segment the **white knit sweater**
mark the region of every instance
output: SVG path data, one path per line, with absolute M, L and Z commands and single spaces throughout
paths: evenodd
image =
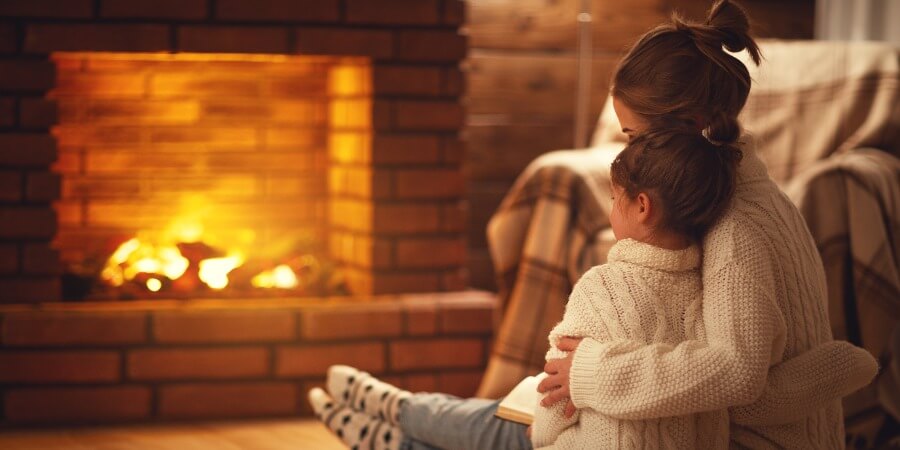
M 702 261 L 703 300 L 702 319 L 705 337 L 698 331 L 693 338 L 674 345 L 670 342 L 648 343 L 646 336 L 584 338 L 575 353 L 570 376 L 571 399 L 576 407 L 617 419 L 644 420 L 713 411 L 753 402 L 762 394 L 770 367 L 832 339 L 827 310 L 824 271 L 815 245 L 800 214 L 769 177 L 764 165 L 751 149 L 745 152 L 738 174 L 738 183 L 732 207 L 704 239 Z M 837 397 L 787 423 L 768 425 L 730 425 L 731 445 L 748 448 L 844 448 L 843 414 Z M 800 371 L 793 383 L 808 389 L 813 377 Z
M 576 284 L 569 298 L 563 320 L 551 332 L 548 359 L 559 358 L 565 355 L 554 347 L 562 336 L 590 337 L 599 342 L 614 342 L 618 340 L 644 344 L 656 343 L 671 348 L 687 339 L 702 339 L 704 335 L 701 306 L 700 250 L 696 245 L 680 251 L 667 250 L 627 238 L 615 244 L 609 252 L 608 263 L 589 270 Z M 537 407 L 532 435 L 534 447 L 566 449 L 668 448 L 678 449 L 727 448 L 729 415 L 724 407 L 716 411 L 675 417 L 641 420 L 616 419 L 591 408 L 580 409 L 570 421 L 562 417 L 563 401 L 550 408 Z

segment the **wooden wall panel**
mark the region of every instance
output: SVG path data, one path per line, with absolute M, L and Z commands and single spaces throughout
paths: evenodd
M 785 39 L 812 39 L 813 32 L 815 0 L 737 0 L 746 9 L 751 20 L 751 26 L 754 34 L 760 37 L 769 37 Z M 676 10 L 684 16 L 698 20 L 704 18 L 707 10 L 712 2 L 693 0 L 666 0 L 670 10 Z
M 575 48 L 577 32 L 576 21 L 580 0 L 471 0 L 469 8 L 469 30 L 471 47 L 514 50 L 570 51 Z M 627 1 L 593 0 L 593 17 L 597 26 L 593 27 L 594 45 L 597 49 L 620 51 L 632 43 L 634 38 L 646 31 L 647 25 L 658 23 L 667 17 L 669 9 L 663 0 L 631 0 Z
M 531 123 L 518 122 L 511 124 L 471 124 L 467 127 L 468 155 L 465 171 L 468 179 L 474 181 L 510 182 L 523 170 L 528 163 L 550 149 L 572 148 L 573 126 L 569 123 L 541 123 L 537 122 Z
M 573 53 L 553 53 L 512 52 L 492 50 L 473 50 L 469 57 L 469 87 L 467 105 L 468 113 L 474 118 L 481 116 L 502 116 L 503 120 L 511 124 L 536 121 L 571 122 L 574 116 L 577 60 Z M 615 53 L 597 53 L 594 59 L 592 69 L 592 114 L 599 114 L 605 99 L 611 74 L 621 54 Z
M 572 148 L 575 102 L 577 17 L 580 0 L 468 0 L 468 30 L 470 46 L 467 72 L 468 84 L 466 137 L 467 149 L 466 170 L 470 205 L 469 232 L 469 266 L 473 287 L 488 288 L 494 287 L 484 233 L 487 222 L 518 174 L 536 157 L 551 150 Z M 675 10 L 687 18 L 702 19 L 712 0 L 593 0 L 593 70 L 590 108 L 592 121 L 598 116 L 606 99 L 611 73 L 624 51 L 646 31 L 667 19 Z M 757 36 L 793 39 L 812 38 L 815 0 L 743 0 Z

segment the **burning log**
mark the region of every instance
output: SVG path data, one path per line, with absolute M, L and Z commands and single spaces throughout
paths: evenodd
M 192 265 L 197 265 L 203 260 L 217 258 L 221 258 L 226 256 L 226 252 L 215 248 L 201 241 L 199 242 L 193 242 L 189 243 L 183 242 L 176 244 L 176 245 L 182 256 L 186 258 Z
M 113 297 L 126 298 L 164 297 L 185 298 L 213 296 L 219 297 L 264 295 L 269 296 L 278 291 L 279 295 L 314 296 L 340 295 L 348 292 L 346 284 L 334 265 L 310 253 L 306 253 L 288 259 L 276 260 L 265 258 L 247 258 L 240 252 L 222 250 L 202 241 L 167 244 L 151 243 L 135 237 L 120 244 L 108 259 L 100 274 L 104 291 Z M 227 287 L 228 293 L 221 292 Z

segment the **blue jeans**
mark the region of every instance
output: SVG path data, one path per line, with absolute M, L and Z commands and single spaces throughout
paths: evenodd
M 400 427 L 405 436 L 400 448 L 404 450 L 468 450 L 501 449 L 527 450 L 532 449 L 531 441 L 526 435 L 527 426 L 497 418 L 494 415 L 500 400 L 464 399 L 444 394 L 417 393 L 405 401 L 399 412 Z

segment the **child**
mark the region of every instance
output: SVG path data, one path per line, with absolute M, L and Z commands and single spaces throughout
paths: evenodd
M 608 263 L 589 270 L 576 284 L 567 304 L 563 320 L 551 332 L 548 360 L 565 357 L 556 347 L 560 338 L 567 336 L 590 337 L 601 342 L 625 339 L 642 343 L 661 343 L 675 345 L 687 339 L 703 339 L 702 305 L 699 243 L 705 233 L 726 209 L 735 187 L 735 171 L 742 152 L 731 145 L 715 145 L 696 132 L 676 131 L 649 131 L 634 138 L 612 164 L 611 177 L 614 196 L 610 221 L 618 242 L 609 250 Z M 571 419 L 565 419 L 561 410 L 565 405 L 558 403 L 550 408 L 537 408 L 532 438 L 535 447 L 572 448 L 727 448 L 729 414 L 725 409 L 675 417 L 635 421 L 614 419 L 589 409 L 582 409 Z M 592 387 L 572 385 L 572 390 Z M 639 390 L 629 393 L 639 398 Z

